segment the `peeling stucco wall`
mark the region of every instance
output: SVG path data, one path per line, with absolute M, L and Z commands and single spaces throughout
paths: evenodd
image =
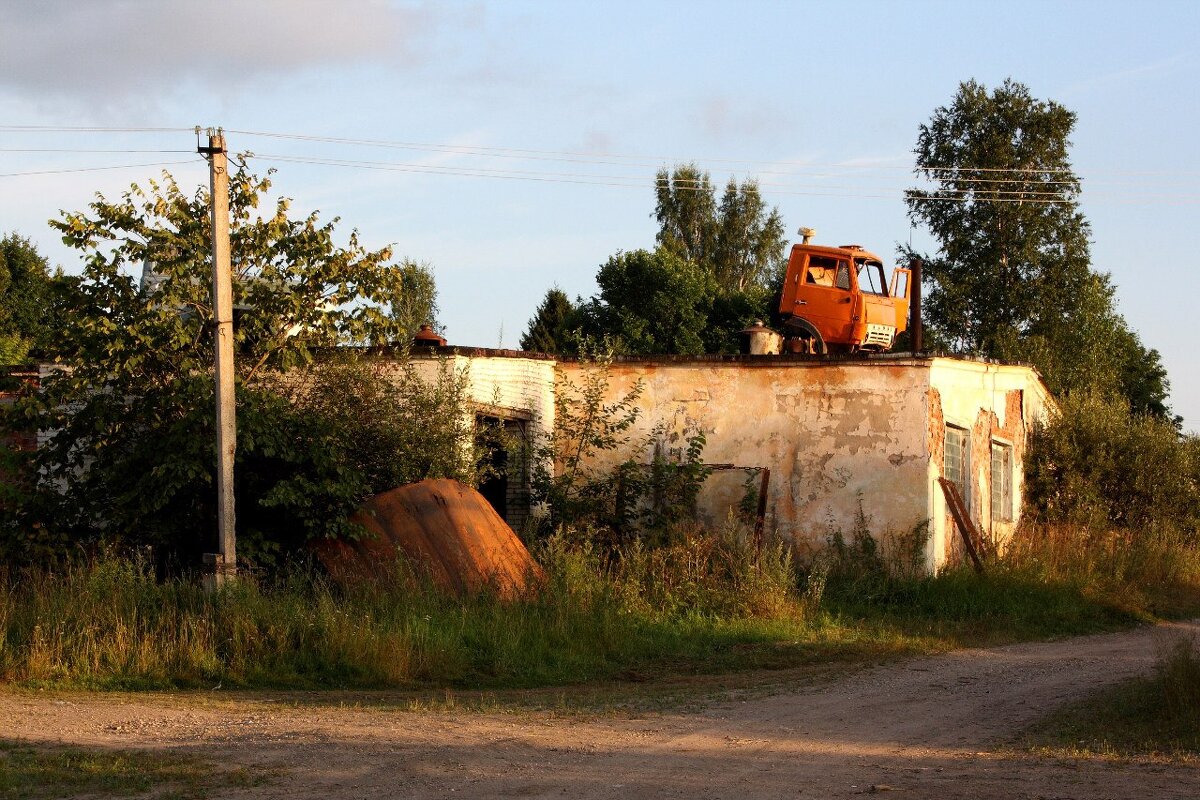
M 420 375 L 427 380 L 433 379 L 444 362 L 456 371 L 466 371 L 470 396 L 478 411 L 505 418 L 529 420 L 532 434 L 538 437 L 544 436 L 553 429 L 555 412 L 554 405 L 555 360 L 530 357 L 515 351 L 473 350 L 454 348 L 450 352 L 433 355 L 413 355 L 411 362 Z
M 635 441 L 651 435 L 661 425 L 667 431 L 661 446 L 678 448 L 689 431 L 702 430 L 707 438 L 704 461 L 771 469 L 767 506 L 767 527 L 800 546 L 820 545 L 833 527 L 850 534 L 859 511 L 859 498 L 874 533 L 907 531 L 927 518 L 926 367 L 919 363 L 838 362 L 830 363 L 767 359 L 735 362 L 639 361 L 612 365 L 609 399 L 625 396 L 640 380 L 645 388 L 637 403 L 642 412 L 633 435 Z M 744 496 L 744 473 L 728 472 L 711 476 L 699 501 L 703 521 L 718 525 Z M 613 465 L 635 454 L 628 451 L 601 454 L 600 459 Z M 561 365 L 566 375 L 578 384 L 578 371 L 590 368 L 571 363 Z
M 466 376 L 471 407 L 465 410 L 473 425 L 479 416 L 499 420 L 508 435 L 515 438 L 504 462 L 508 471 L 502 492 L 506 499 L 502 509 L 506 521 L 518 531 L 525 527 L 530 513 L 530 485 L 537 463 L 536 447 L 549 436 L 554 424 L 555 360 L 519 352 L 455 347 L 413 354 L 408 361 L 425 381 L 435 380 L 439 370 L 448 368 Z
M 928 521 L 927 566 L 932 570 L 958 557 L 960 546 L 937 479 L 944 474 L 946 424 L 970 431 L 970 513 L 985 533 L 1003 539 L 1015 524 L 1021 504 L 1021 470 L 1027 430 L 1053 403 L 1036 373 L 1030 368 L 948 358 L 890 356 L 866 360 L 822 361 L 784 356 L 619 359 L 611 365 L 606 403 L 626 396 L 640 382 L 644 389 L 636 402 L 640 415 L 625 449 L 597 454 L 594 467 L 613 467 L 631 457 L 648 462 L 655 450 L 679 456 L 689 435 L 702 430 L 707 440 L 703 458 L 708 464 L 729 464 L 749 469 L 715 472 L 706 482 L 697 505 L 702 523 L 719 526 L 745 497 L 748 477 L 758 481 L 754 467 L 771 470 L 766 507 L 766 528 L 804 549 L 821 545 L 832 530 L 853 531 L 861 506 L 873 535 L 903 534 Z M 553 428 L 557 374 L 578 386 L 592 365 L 551 360 L 517 352 L 448 348 L 438 357 L 469 373 L 472 398 L 480 409 L 528 420 L 536 437 L 546 436 Z M 991 442 L 1010 444 L 1014 455 L 1013 523 L 991 523 Z M 433 374 L 438 358 L 414 358 L 414 365 Z
M 961 559 L 962 545 L 940 489 L 936 489 L 936 479 L 944 470 L 944 425 L 960 427 L 970 432 L 969 469 L 970 488 L 968 502 L 972 519 L 981 532 L 993 545 L 1002 547 L 1014 530 L 1022 507 L 1023 489 L 1023 463 L 1028 430 L 1035 421 L 1043 418 L 1053 406 L 1053 401 L 1035 372 L 1028 367 L 944 358 L 932 359 L 930 370 L 930 474 L 932 487 L 929 514 L 934 562 L 938 564 Z M 1011 522 L 993 521 L 991 502 L 991 446 L 995 442 L 1012 447 L 1013 461 Z

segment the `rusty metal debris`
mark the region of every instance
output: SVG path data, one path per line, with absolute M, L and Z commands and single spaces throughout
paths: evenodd
M 977 574 L 983 574 L 984 567 L 976 548 L 974 542 L 982 538 L 971 520 L 957 486 L 954 482 L 939 476 L 938 481 L 946 498 L 949 509 L 962 538 L 967 553 Z

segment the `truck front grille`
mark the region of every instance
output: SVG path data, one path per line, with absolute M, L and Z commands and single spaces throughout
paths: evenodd
M 877 347 L 881 349 L 889 349 L 893 344 L 895 333 L 895 327 L 881 324 L 868 324 L 866 334 L 862 344 L 863 347 Z

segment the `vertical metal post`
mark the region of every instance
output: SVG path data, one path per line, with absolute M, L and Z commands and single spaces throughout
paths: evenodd
M 910 294 L 910 322 L 909 327 L 912 355 L 919 355 L 923 350 L 922 290 L 922 259 L 913 257 L 910 264 L 910 279 L 911 283 Z
M 215 333 L 217 497 L 219 552 L 214 559 L 216 587 L 236 575 L 235 507 L 233 478 L 236 440 L 232 280 L 229 229 L 229 184 L 227 152 L 223 133 L 219 130 L 209 135 L 209 146 L 199 150 L 209 156 L 212 240 L 213 282 L 213 306 Z
M 770 482 L 770 468 L 762 467 L 760 475 L 760 482 L 754 530 L 754 541 L 756 554 L 761 555 L 764 537 L 765 521 L 768 499 L 768 493 Z

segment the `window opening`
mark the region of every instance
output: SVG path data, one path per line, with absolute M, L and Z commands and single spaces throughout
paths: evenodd
M 807 284 L 829 287 L 834 286 L 838 263 L 836 259 L 831 257 L 815 255 L 810 255 L 808 261 Z
M 969 485 L 970 465 L 970 457 L 969 453 L 970 437 L 965 429 L 946 425 L 945 434 L 944 457 L 944 472 L 946 479 L 956 484 L 965 506 L 969 510 L 971 506 Z
M 478 491 L 514 530 L 521 531 L 530 513 L 530 496 L 529 434 L 526 421 L 506 418 L 485 413 L 476 413 L 476 443 L 487 454 L 486 465 L 489 469 L 489 476 L 479 484 Z
M 836 287 L 840 289 L 850 290 L 850 275 L 848 262 L 843 261 L 838 261 L 836 280 Z
M 886 283 L 881 262 L 864 259 L 855 259 L 859 292 L 887 296 Z
M 993 441 L 991 445 L 991 520 L 1001 522 L 1011 522 L 1013 518 L 1013 496 L 1012 492 L 1013 466 L 1012 447 L 1006 444 Z

